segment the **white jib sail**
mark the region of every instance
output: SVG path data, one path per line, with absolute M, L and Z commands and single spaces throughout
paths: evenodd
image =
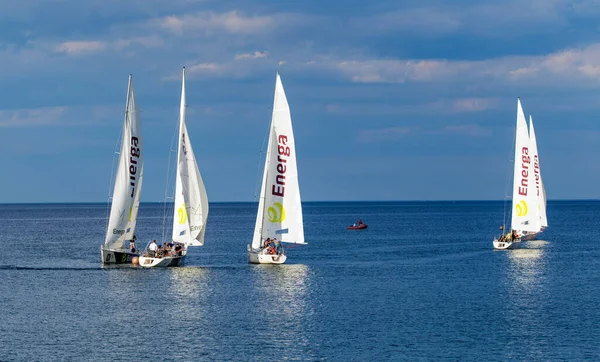
M 539 231 L 539 218 L 537 212 L 537 198 L 535 186 L 533 181 L 534 163 L 533 156 L 531 150 L 529 137 L 526 120 L 522 109 L 520 100 L 518 100 L 515 149 L 512 209 L 511 228 L 520 232 L 524 231 L 533 232 Z
M 539 156 L 536 137 L 532 119 L 530 114 L 529 127 L 529 131 L 531 152 L 533 157 L 533 163 L 534 169 L 533 176 L 533 181 L 535 185 L 536 203 L 536 211 L 538 219 L 538 227 L 540 231 L 542 227 L 547 226 L 546 222 L 545 209 L 545 194 L 543 190 L 543 186 L 541 176 L 541 172 Z
M 111 209 L 105 242 L 108 248 L 115 249 L 123 248 L 125 240 L 131 240 L 135 231 L 137 217 L 139 206 L 142 185 L 143 171 L 143 144 L 141 123 L 136 103 L 131 74 L 129 78 L 127 98 L 119 160 L 113 192 Z
M 200 246 L 204 244 L 204 236 L 209 209 L 208 204 L 208 200 L 205 187 L 199 171 L 185 123 L 186 109 L 185 80 L 185 67 L 182 74 L 182 89 L 180 109 L 180 117 L 178 149 L 174 212 L 172 241 L 182 242 L 189 246 Z
M 546 213 L 546 193 L 543 181 L 540 172 L 540 199 L 539 203 L 540 207 L 540 219 L 541 227 L 545 228 L 549 225 L 548 224 Z
M 304 236 L 302 210 L 298 178 L 295 144 L 292 127 L 291 114 L 279 74 L 277 74 L 274 101 L 269 140 L 262 183 L 261 195 L 252 246 L 257 249 L 266 238 L 276 238 L 281 242 L 304 244 Z

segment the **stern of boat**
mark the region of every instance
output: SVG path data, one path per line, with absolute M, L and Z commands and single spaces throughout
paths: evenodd
M 494 249 L 499 250 L 504 250 L 516 248 L 517 246 L 518 245 L 511 241 L 499 241 L 498 239 L 494 239 L 493 244 Z
M 248 262 L 251 264 L 284 264 L 288 257 L 283 253 L 278 255 L 268 254 L 264 253 L 264 250 L 253 250 L 249 248 L 248 253 Z
M 101 250 L 101 260 L 103 264 L 130 264 L 133 258 L 140 255 L 137 253 L 133 253 L 129 250 L 125 249 L 115 249 L 115 250 L 107 248 L 103 243 L 100 248 Z

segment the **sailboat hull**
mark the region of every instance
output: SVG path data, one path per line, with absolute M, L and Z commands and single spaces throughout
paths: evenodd
M 248 262 L 251 264 L 282 264 L 286 262 L 287 256 L 284 254 L 276 255 L 270 254 L 266 254 L 262 251 L 257 251 L 250 250 L 248 253 Z
M 140 266 L 148 268 L 153 267 L 162 267 L 181 266 L 182 262 L 185 255 L 181 256 L 172 256 L 160 258 L 147 257 L 143 257 L 143 256 L 139 258 L 139 262 Z
M 496 239 L 494 239 L 493 243 L 494 249 L 499 250 L 515 249 L 519 247 L 519 243 L 515 241 L 516 242 L 510 241 L 500 241 Z
M 518 238 L 522 241 L 525 241 L 536 240 L 539 233 L 540 234 L 541 232 L 542 231 L 535 233 L 524 234 L 526 235 L 522 235 Z
M 106 248 L 104 245 L 101 245 L 101 259 L 103 264 L 131 264 L 134 257 L 137 257 L 141 254 L 137 253 L 133 253 L 129 250 L 125 249 L 116 249 L 114 250 Z

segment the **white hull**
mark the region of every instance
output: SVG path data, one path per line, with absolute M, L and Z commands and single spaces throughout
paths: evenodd
M 525 241 L 536 240 L 538 235 L 539 234 L 544 231 L 542 230 L 538 232 L 533 233 L 535 232 L 527 233 L 528 234 L 519 233 L 519 235 L 522 235 L 519 238 L 520 241 Z
M 103 264 L 130 264 L 133 258 L 140 255 L 138 252 L 134 253 L 127 249 L 108 249 L 105 245 L 101 245 L 101 260 Z
M 519 244 L 518 240 L 516 241 L 499 241 L 495 238 L 493 242 L 494 249 L 501 250 L 513 249 L 518 248 Z
M 284 264 L 287 258 L 285 254 L 279 254 L 281 255 L 273 254 L 266 254 L 265 252 L 266 249 L 261 250 L 248 250 L 248 262 L 251 264 Z
M 177 266 L 181 265 L 182 261 L 186 254 L 179 256 L 170 256 L 159 258 L 150 257 L 146 257 L 140 256 L 139 259 L 139 265 L 146 268 L 155 267 L 164 267 Z

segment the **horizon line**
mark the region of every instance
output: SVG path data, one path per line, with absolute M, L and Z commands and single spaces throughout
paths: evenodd
M 396 202 L 400 203 L 417 202 L 425 203 L 434 202 L 503 202 L 508 200 L 498 199 L 459 199 L 453 200 L 449 199 L 437 200 L 418 200 L 413 200 L 318 200 L 302 201 L 302 203 L 392 203 Z M 0 202 L 0 205 L 93 205 L 108 204 L 108 202 L 92 201 L 81 201 L 75 202 L 71 201 L 69 202 Z M 600 201 L 600 198 L 575 198 L 571 199 L 548 199 L 547 202 L 580 201 Z M 213 201 L 208 204 L 234 204 L 245 203 L 249 204 L 258 203 L 258 201 Z M 139 204 L 164 204 L 166 201 L 143 201 Z M 174 203 L 172 200 L 166 203 Z

